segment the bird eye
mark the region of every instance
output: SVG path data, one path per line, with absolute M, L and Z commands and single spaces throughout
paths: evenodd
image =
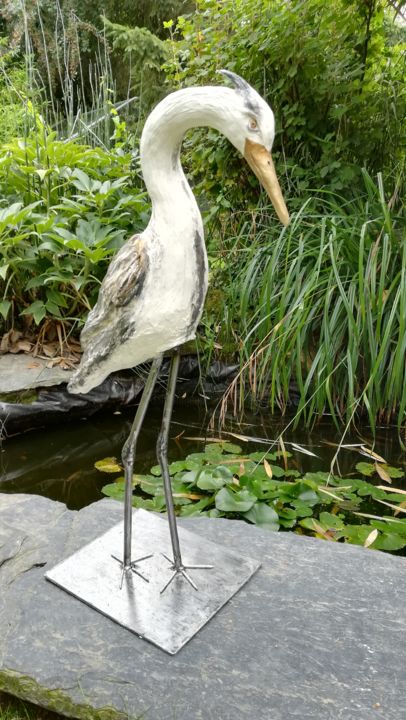
M 249 121 L 249 129 L 253 130 L 257 129 L 257 121 L 253 118 L 252 117 Z

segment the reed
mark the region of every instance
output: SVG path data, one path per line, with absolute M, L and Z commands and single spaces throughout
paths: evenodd
M 55 17 L 54 30 L 50 32 L 49 22 L 45 22 L 39 1 L 29 4 L 22 0 L 19 32 L 24 50 L 25 86 L 13 86 L 12 77 L 8 72 L 9 91 L 19 98 L 20 107 L 25 108 L 26 121 L 24 133 L 26 137 L 35 129 L 35 113 L 40 112 L 46 123 L 56 131 L 59 138 L 78 138 L 85 144 L 110 149 L 114 140 L 114 109 L 116 102 L 116 92 L 110 57 L 110 48 L 104 32 L 99 31 L 89 23 L 84 23 L 72 12 L 67 15 L 57 0 L 53 9 Z M 89 58 L 81 52 L 82 43 L 95 47 Z M 133 98 L 128 97 L 121 107 L 127 107 Z
M 365 192 L 361 198 L 350 201 L 327 192 L 309 199 L 294 216 L 290 226 L 280 231 L 267 213 L 254 216 L 251 226 L 243 225 L 228 248 L 228 258 L 222 267 L 227 276 L 227 306 L 222 325 L 223 340 L 231 336 L 239 338 L 240 372 L 224 396 L 221 409 L 223 414 L 231 402 L 234 413 L 242 412 L 247 399 L 257 403 L 267 402 L 271 410 L 285 413 L 291 409 L 292 393 L 297 397 L 295 422 L 310 424 L 327 412 L 338 426 L 356 422 L 360 415 L 367 415 L 371 428 L 375 429 L 377 421 L 385 423 L 396 421 L 400 430 L 405 418 L 406 400 L 405 366 L 406 348 L 406 243 L 404 219 L 396 207 L 396 190 L 388 201 L 385 195 L 382 176 L 378 174 L 376 182 L 364 171 Z

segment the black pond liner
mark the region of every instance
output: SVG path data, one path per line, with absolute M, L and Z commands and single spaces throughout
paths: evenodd
M 137 401 L 143 389 L 148 373 L 148 365 L 137 368 L 135 371 L 125 371 L 111 374 L 104 382 L 85 395 L 70 394 L 66 388 L 66 384 L 34 389 L 29 402 L 9 401 L 0 402 L 0 420 L 1 436 L 4 438 L 31 430 L 81 418 L 87 418 L 102 410 L 132 405 Z M 181 360 L 178 378 L 178 396 L 192 399 L 201 395 L 217 396 L 223 393 L 238 370 L 238 365 L 228 365 L 218 362 L 213 363 L 206 374 L 204 381 L 201 381 L 199 362 L 195 356 L 184 356 Z M 168 374 L 170 359 L 163 363 L 154 393 L 155 397 L 163 395 Z M 19 394 L 14 392 L 13 396 L 18 398 Z

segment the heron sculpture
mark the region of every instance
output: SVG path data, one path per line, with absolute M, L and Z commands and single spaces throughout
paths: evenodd
M 140 150 L 142 174 L 152 202 L 152 214 L 149 224 L 141 234 L 132 236 L 115 255 L 101 285 L 97 302 L 89 314 L 81 335 L 83 355 L 79 366 L 69 383 L 68 390 L 72 393 L 87 393 L 102 382 L 111 372 L 136 366 L 148 360 L 152 363 L 131 430 L 122 450 L 122 460 L 125 472 L 124 549 L 122 566 L 122 582 L 125 573 L 131 571 L 143 577 L 137 568 L 138 563 L 150 556 L 131 560 L 132 517 L 132 480 L 137 440 L 162 362 L 164 352 L 173 351 L 169 374 L 161 428 L 157 442 L 157 455 L 163 478 L 173 557 L 169 559 L 173 572 L 163 591 L 179 573 L 197 590 L 186 569 L 212 567 L 183 564 L 179 541 L 168 464 L 168 438 L 180 357 L 179 349 L 182 344 L 194 338 L 202 312 L 208 284 L 208 266 L 201 215 L 180 163 L 181 142 L 186 131 L 197 126 L 209 126 L 221 132 L 242 154 L 266 190 L 282 223 L 287 226 L 289 217 L 276 175 L 270 151 L 274 140 L 274 115 L 267 103 L 245 80 L 230 71 L 222 70 L 222 74 L 232 82 L 233 88 L 223 86 L 191 87 L 174 92 L 161 101 L 149 115 L 142 133 Z

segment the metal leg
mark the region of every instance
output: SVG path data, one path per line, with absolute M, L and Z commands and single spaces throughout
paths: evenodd
M 121 586 L 122 586 L 125 573 L 131 571 L 141 577 L 147 582 L 149 582 L 135 567 L 138 562 L 149 558 L 153 555 L 144 556 L 135 560 L 131 560 L 132 522 L 132 489 L 133 471 L 137 441 L 143 422 L 145 415 L 157 378 L 162 362 L 162 355 L 159 355 L 152 363 L 139 405 L 128 437 L 122 449 L 122 457 L 125 473 L 124 527 L 124 552 L 122 561 L 116 557 L 111 556 L 121 564 L 122 569 Z
M 168 443 L 170 424 L 173 408 L 180 357 L 180 353 L 177 351 L 172 360 L 169 375 L 162 422 L 161 430 L 158 437 L 157 446 L 157 456 L 161 469 L 163 480 L 173 556 L 173 560 L 164 555 L 171 565 L 173 570 L 173 574 L 161 591 L 163 593 L 176 576 L 180 573 L 196 591 L 198 588 L 186 572 L 186 569 L 212 569 L 212 565 L 197 565 L 189 566 L 183 564 L 181 554 L 173 498 L 168 463 Z

